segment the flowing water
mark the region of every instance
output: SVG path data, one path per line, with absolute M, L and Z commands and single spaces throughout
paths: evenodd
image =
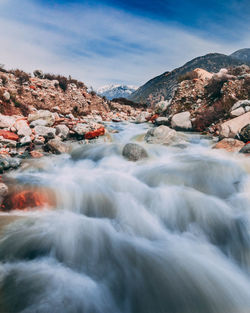
M 0 313 L 187 313 L 250 313 L 250 165 L 249 158 L 211 149 L 212 141 L 195 134 L 190 134 L 185 144 L 173 146 L 148 145 L 141 143 L 148 150 L 149 158 L 138 162 L 130 162 L 122 157 L 121 150 L 125 143 L 141 139 L 147 127 L 143 125 L 113 124 L 109 127 L 118 128 L 120 132 L 113 135 L 113 143 L 84 145 L 71 156 L 56 156 L 31 162 L 25 168 L 9 175 L 19 186 L 45 188 L 53 191 L 56 205 L 48 210 L 2 213 L 0 218 L 6 220 L 5 228 L 0 231 Z

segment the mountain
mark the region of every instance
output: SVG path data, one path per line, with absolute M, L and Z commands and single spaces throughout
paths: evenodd
M 135 102 L 140 103 L 144 103 L 150 106 L 154 106 L 158 102 L 162 100 L 166 100 L 171 98 L 176 87 L 178 83 L 178 78 L 182 75 L 197 68 L 201 68 L 206 70 L 210 72 L 218 72 L 222 68 L 232 66 L 237 66 L 246 63 L 245 61 L 239 60 L 237 58 L 217 53 L 211 53 L 204 56 L 197 57 L 178 68 L 170 72 L 166 72 L 150 80 L 131 94 L 128 99 Z
M 107 99 L 111 100 L 114 98 L 126 98 L 132 94 L 138 87 L 133 86 L 129 85 L 122 85 L 116 84 L 118 85 L 112 85 L 104 86 L 96 90 L 97 94 L 101 96 L 105 96 Z
M 232 57 L 248 63 L 250 63 L 250 48 L 244 48 L 246 49 L 242 49 L 238 50 L 230 55 Z

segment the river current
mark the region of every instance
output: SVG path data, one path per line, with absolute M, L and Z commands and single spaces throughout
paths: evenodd
M 186 143 L 173 146 L 149 145 L 140 141 L 149 127 L 145 125 L 125 124 L 109 124 L 111 128 L 119 129 L 119 133 L 112 135 L 113 139 L 111 143 L 88 144 L 81 147 L 70 156 L 55 156 L 32 161 L 24 168 L 8 175 L 17 185 L 52 189 L 55 199 L 55 207 L 34 211 L 0 213 L 1 225 L 0 233 L 0 313 L 245 313 L 250 312 L 250 161 L 248 157 L 211 149 L 212 140 L 196 134 L 188 134 Z M 143 145 L 150 158 L 136 162 L 127 161 L 121 154 L 124 143 L 138 141 Z

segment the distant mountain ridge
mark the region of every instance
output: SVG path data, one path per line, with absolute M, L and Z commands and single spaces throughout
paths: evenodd
M 222 54 L 216 53 L 212 53 L 202 56 L 193 59 L 182 66 L 177 68 L 170 72 L 166 72 L 150 80 L 140 87 L 127 98 L 130 100 L 139 103 L 145 103 L 150 106 L 154 106 L 158 102 L 162 100 L 166 100 L 171 98 L 176 87 L 178 83 L 178 78 L 182 75 L 197 68 L 201 68 L 210 72 L 218 72 L 222 68 L 232 66 L 238 66 L 244 64 L 250 64 L 250 61 L 248 61 L 248 55 L 250 58 L 250 49 L 243 49 L 235 52 L 230 56 Z M 243 60 L 240 59 L 242 56 Z
M 250 63 L 250 48 L 246 48 L 238 50 L 230 55 L 232 57 L 248 63 Z
M 111 100 L 115 98 L 126 98 L 132 94 L 138 87 L 130 85 L 125 85 L 117 84 L 115 85 L 110 85 L 101 87 L 96 90 L 97 94 L 101 96 L 105 96 L 107 99 Z

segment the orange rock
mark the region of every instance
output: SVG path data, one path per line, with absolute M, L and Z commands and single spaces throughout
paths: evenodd
M 236 139 L 230 138 L 224 138 L 224 139 L 215 144 L 216 145 L 212 147 L 215 149 L 223 149 L 228 151 L 229 152 L 236 152 L 240 151 L 240 149 L 244 146 L 244 142 L 241 141 Z
M 106 128 L 102 127 L 98 129 L 93 131 L 87 132 L 84 137 L 86 138 L 84 139 L 91 139 L 101 136 L 105 134 L 105 129 Z
M 41 209 L 45 207 L 50 207 L 54 205 L 54 200 L 51 192 L 46 191 L 41 189 L 42 190 L 25 190 L 17 192 L 14 192 L 7 196 L 4 200 L 1 206 L 1 209 L 5 211 L 18 210 L 24 210 L 37 208 Z
M 0 130 L 0 136 L 4 137 L 5 139 L 17 141 L 19 140 L 19 136 L 16 134 L 12 132 L 4 130 Z
M 147 118 L 145 119 L 148 121 L 154 122 L 159 116 L 158 114 L 154 114 L 154 115 Z
M 30 89 L 36 90 L 36 87 L 32 85 L 31 84 Z

